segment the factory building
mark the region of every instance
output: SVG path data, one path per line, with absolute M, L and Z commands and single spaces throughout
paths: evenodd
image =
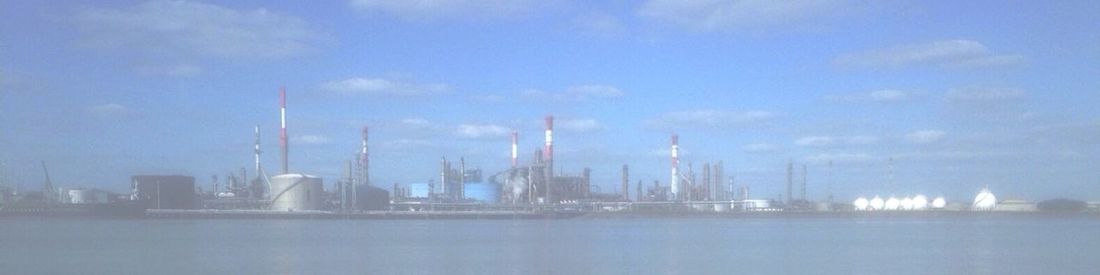
M 131 177 L 132 200 L 137 200 L 144 201 L 149 209 L 194 209 L 198 207 L 197 195 L 195 191 L 195 182 L 194 177 L 189 176 L 167 175 L 139 175 Z

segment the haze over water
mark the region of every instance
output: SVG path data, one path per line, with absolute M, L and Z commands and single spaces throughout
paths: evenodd
M 9 274 L 375 274 L 899 274 L 1095 274 L 1100 271 L 1100 234 L 1095 234 L 1100 220 L 1083 218 L 958 217 L 935 220 L 909 218 L 831 219 L 592 219 L 554 220 L 442 220 L 353 221 L 339 220 L 49 220 L 35 219 L 7 220 L 2 223 L 0 266 Z

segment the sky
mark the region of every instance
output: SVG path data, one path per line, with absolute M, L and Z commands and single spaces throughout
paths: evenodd
M 967 202 L 986 185 L 1000 198 L 1039 200 L 1060 197 L 1100 201 L 1100 26 L 1098 1 L 712 1 L 349 0 L 345 1 L 4 1 L 0 1 L 0 171 L 6 184 L 34 190 L 43 184 L 41 161 L 46 162 L 54 185 L 127 191 L 129 176 L 141 174 L 194 175 L 198 184 L 210 189 L 210 177 L 252 167 L 253 126 L 261 126 L 264 165 L 269 172 L 278 171 L 278 88 L 287 89 L 291 171 L 322 176 L 328 185 L 341 175 L 341 165 L 356 154 L 360 127 L 370 126 L 371 182 L 387 188 L 436 178 L 439 158 L 460 159 L 490 175 L 509 167 L 511 130 L 519 131 L 520 163 L 528 162 L 542 143 L 542 117 L 555 116 L 555 166 L 570 175 L 592 167 L 595 190 L 616 194 L 622 164 L 630 165 L 632 181 L 668 183 L 669 134 L 679 134 L 683 169 L 721 161 L 736 186 L 748 186 L 754 198 L 777 198 L 785 191 L 787 162 L 805 166 L 809 198 L 927 194 Z

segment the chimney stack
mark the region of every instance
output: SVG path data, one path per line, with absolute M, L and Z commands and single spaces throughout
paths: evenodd
M 282 160 L 281 170 L 282 174 L 289 174 L 288 159 L 288 144 L 286 116 L 286 98 L 285 87 L 280 87 L 280 111 L 281 125 L 280 136 L 281 154 Z

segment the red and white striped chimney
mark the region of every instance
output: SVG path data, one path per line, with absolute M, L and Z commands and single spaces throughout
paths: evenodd
M 281 164 L 282 174 L 289 174 L 288 161 L 288 141 L 287 134 L 286 111 L 286 96 L 285 87 L 280 86 L 280 122 L 281 120 L 280 129 L 280 141 L 282 162 Z

